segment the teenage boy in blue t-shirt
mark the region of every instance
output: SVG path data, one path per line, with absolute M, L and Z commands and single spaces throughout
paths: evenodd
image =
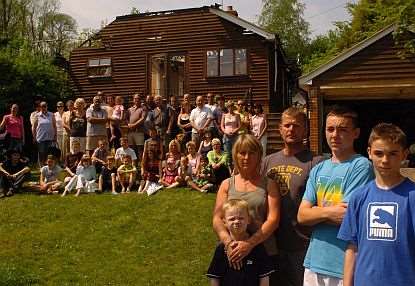
M 368 159 L 356 153 L 353 146 L 354 140 L 358 138 L 360 131 L 358 127 L 358 117 L 355 112 L 345 107 L 335 106 L 328 114 L 326 120 L 326 139 L 332 153 L 331 158 L 320 163 L 311 170 L 302 201 L 299 208 L 297 219 L 300 224 L 314 226 L 310 242 L 304 262 L 304 286 L 342 286 L 344 253 L 347 243 L 337 238 L 338 230 L 347 209 L 347 203 L 352 193 L 360 186 L 365 184 L 373 178 L 373 169 Z
M 374 166 L 376 176 L 375 180 L 358 189 L 351 198 L 346 215 L 339 231 L 338 238 L 346 241 L 348 245 L 345 256 L 344 275 L 344 286 L 362 286 L 387 285 L 400 286 L 415 285 L 415 184 L 400 174 L 401 163 L 408 155 L 406 137 L 400 128 L 392 124 L 381 123 L 374 127 L 369 138 L 368 154 Z

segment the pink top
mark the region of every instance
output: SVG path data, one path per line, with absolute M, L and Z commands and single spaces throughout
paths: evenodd
M 233 132 L 236 129 L 237 125 L 237 117 L 234 113 L 233 115 L 229 114 L 224 114 L 224 127 L 225 133 Z
M 9 136 L 12 138 L 18 139 L 22 139 L 23 137 L 22 130 L 23 132 L 23 120 L 22 116 L 14 116 L 11 114 L 8 115 L 5 115 L 4 120 L 5 118 L 5 126 L 6 132 L 11 135 Z
M 258 138 L 261 132 L 265 126 L 265 121 L 263 116 L 254 115 L 251 119 L 252 133 L 254 136 Z
M 122 113 L 124 110 L 124 106 L 122 105 L 115 105 L 113 108 L 112 118 L 120 120 L 124 119 L 122 117 Z

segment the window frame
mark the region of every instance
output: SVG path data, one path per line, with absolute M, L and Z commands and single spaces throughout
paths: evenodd
M 249 77 L 250 73 L 249 66 L 249 52 L 248 48 L 240 47 L 231 47 L 233 48 L 226 47 L 223 47 L 219 48 L 205 49 L 204 57 L 205 61 L 204 62 L 205 78 L 208 79 L 222 78 L 226 78 L 233 77 L 231 78 L 240 77 Z M 221 75 L 221 71 L 220 67 L 221 63 L 220 58 L 220 54 L 221 50 L 232 50 L 232 54 L 233 70 L 232 75 Z M 244 74 L 235 74 L 236 70 L 235 59 L 236 50 L 245 50 L 246 52 L 246 73 Z M 212 51 L 216 51 L 217 53 L 217 75 L 213 76 L 209 76 L 208 73 L 208 57 L 207 53 Z
M 111 57 L 96 57 L 92 58 L 89 58 L 87 61 L 86 66 L 86 70 L 88 78 L 111 78 L 113 73 L 113 68 L 112 64 L 113 62 Z M 93 69 L 108 68 L 109 66 L 110 70 L 109 74 L 97 75 L 91 75 L 89 71 Z M 90 65 L 90 61 L 94 61 L 98 60 L 98 65 L 94 65 L 92 66 Z M 101 64 L 101 60 L 102 62 L 104 60 L 108 60 L 111 62 L 108 64 Z

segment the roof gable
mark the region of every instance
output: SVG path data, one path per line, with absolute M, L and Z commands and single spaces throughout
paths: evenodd
M 300 86 L 308 85 L 312 85 L 312 80 L 317 77 L 326 72 L 332 68 L 343 62 L 359 52 L 367 48 L 381 39 L 385 37 L 391 33 L 396 29 L 396 25 L 391 25 L 380 31 L 376 33 L 372 36 L 364 40 L 338 55 L 326 63 L 322 65 L 316 69 L 307 74 L 300 77 L 299 82 Z

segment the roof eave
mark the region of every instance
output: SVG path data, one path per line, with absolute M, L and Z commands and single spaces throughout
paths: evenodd
M 308 85 L 312 85 L 313 79 L 320 75 L 354 55 L 364 49 L 391 33 L 396 29 L 396 25 L 391 25 L 376 33 L 370 37 L 360 42 L 344 52 L 338 55 L 326 63 L 320 66 L 314 70 L 307 74 L 299 77 L 299 85 L 302 86 Z
M 213 8 L 209 8 L 209 11 L 214 14 L 226 20 L 244 28 L 251 31 L 256 34 L 266 39 L 266 40 L 273 41 L 275 40 L 275 35 L 266 31 L 259 27 L 241 18 L 231 15 L 228 13 L 224 11 L 217 9 Z

